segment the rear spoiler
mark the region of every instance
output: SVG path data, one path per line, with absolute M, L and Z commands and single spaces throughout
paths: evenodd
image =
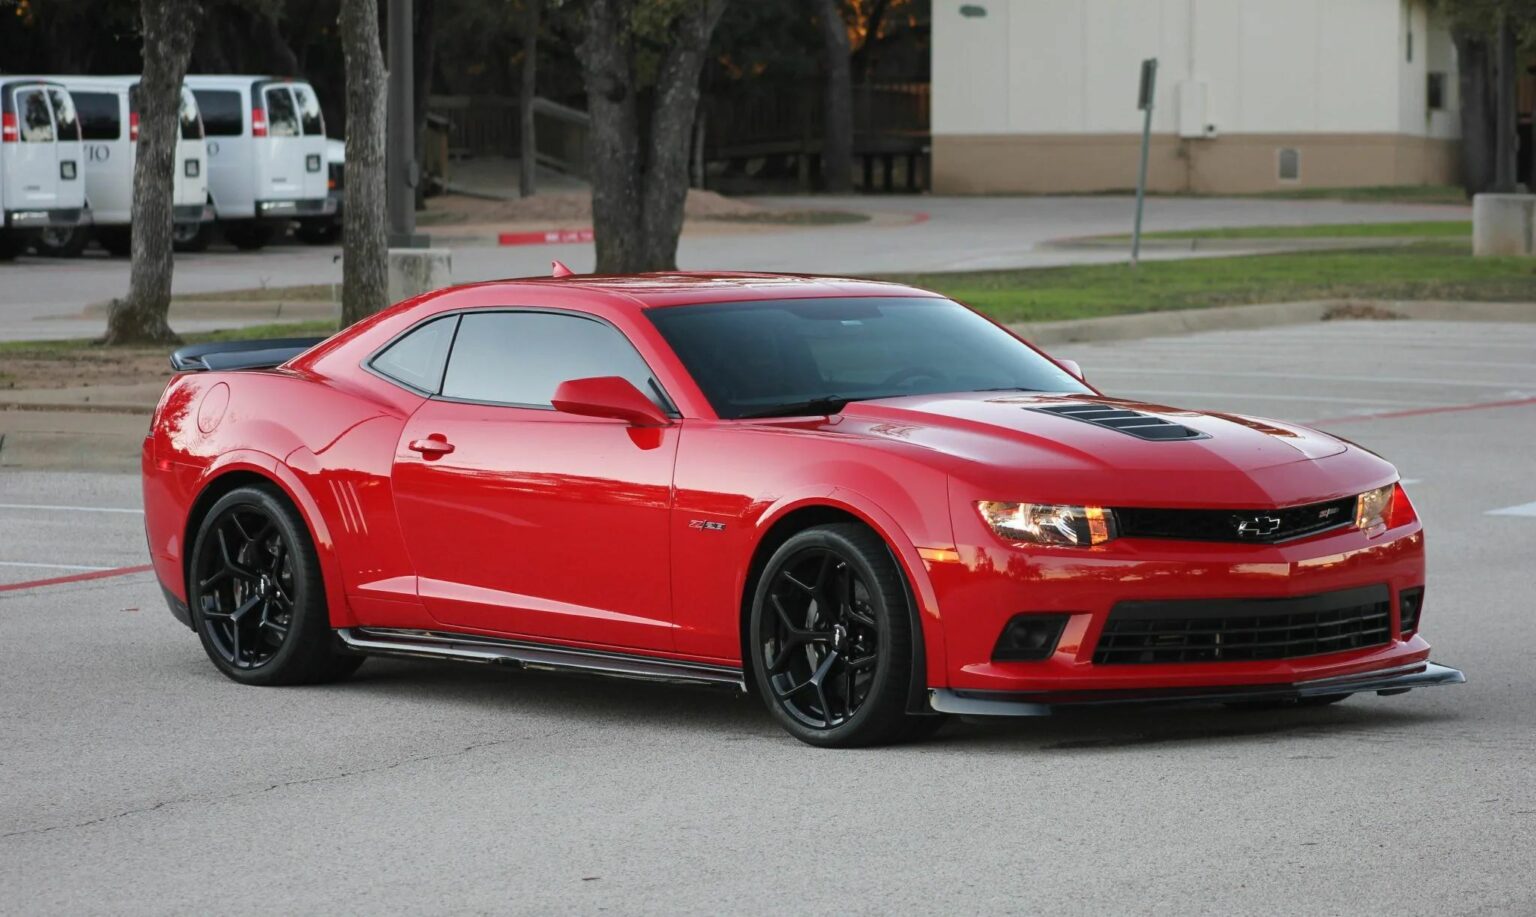
M 273 368 L 286 362 L 325 340 L 323 337 L 288 338 L 222 342 L 188 346 L 177 349 L 170 356 L 171 367 L 177 372 L 200 371 L 222 371 Z

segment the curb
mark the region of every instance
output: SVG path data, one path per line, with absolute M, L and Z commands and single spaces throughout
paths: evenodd
M 1064 321 L 1009 323 L 1007 327 L 1038 345 L 1124 340 L 1223 330 L 1248 329 L 1362 317 L 1348 314 L 1358 309 L 1373 320 L 1394 319 L 1443 321 L 1536 322 L 1536 303 L 1516 303 L 1339 299 L 1299 302 L 1228 306 L 1154 312 Z

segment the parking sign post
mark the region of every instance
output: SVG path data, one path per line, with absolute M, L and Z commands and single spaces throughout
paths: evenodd
M 1149 156 L 1150 137 L 1158 62 L 1156 57 L 1142 61 L 1138 100 L 1138 107 L 1144 114 L 1144 120 L 1136 198 L 1135 216 L 1133 234 L 1132 264 L 1139 264 L 1139 257 Z

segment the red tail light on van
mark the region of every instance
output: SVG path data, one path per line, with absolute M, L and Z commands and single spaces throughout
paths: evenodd
M 253 106 L 251 115 L 252 129 L 252 137 L 266 137 L 268 134 L 266 118 L 264 109 L 259 106 Z
M 129 115 L 129 138 L 131 142 L 136 142 L 139 137 L 139 114 L 135 111 L 131 111 Z
M 19 138 L 19 128 L 16 114 L 12 112 L 4 112 L 0 117 L 0 142 L 17 142 Z

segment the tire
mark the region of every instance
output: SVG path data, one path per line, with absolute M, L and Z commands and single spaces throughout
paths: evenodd
M 913 645 L 906 588 L 899 568 L 880 536 L 856 522 L 815 526 L 790 537 L 769 559 L 755 588 L 748 625 L 750 662 L 756 687 L 773 717 L 794 737 L 817 747 L 858 747 L 898 742 L 937 728 L 936 717 L 910 716 L 904 711 L 911 682 Z
M 89 241 L 91 233 L 87 227 L 76 226 L 66 228 L 46 229 L 39 232 L 34 238 L 34 246 L 39 254 L 50 257 L 71 258 L 79 256 Z
M 116 257 L 127 257 L 131 255 L 131 231 L 129 227 L 121 226 L 99 227 L 96 233 L 97 241 L 107 252 Z
M 254 251 L 265 247 L 275 234 L 271 227 L 257 224 L 230 224 L 224 228 L 224 234 L 227 241 L 236 248 L 243 251 Z
M 248 486 L 235 489 L 218 500 L 205 516 L 194 539 L 188 578 L 188 596 L 195 629 L 211 661 L 227 677 L 242 684 L 263 685 L 315 684 L 343 679 L 354 673 L 364 658 L 341 650 L 331 629 L 321 573 L 315 549 L 302 518 L 282 494 L 271 486 Z
M 1231 709 L 1257 711 L 1296 708 L 1313 708 L 1326 706 L 1338 703 L 1352 696 L 1349 692 L 1343 694 L 1321 695 L 1297 698 L 1239 702 L 1225 704 Z
M 333 244 L 341 237 L 342 227 L 339 221 L 315 220 L 306 220 L 300 222 L 295 234 L 299 240 L 311 245 L 322 245 Z
M 204 252 L 211 244 L 213 232 L 211 223 L 177 223 L 173 229 L 173 247 L 176 252 Z

